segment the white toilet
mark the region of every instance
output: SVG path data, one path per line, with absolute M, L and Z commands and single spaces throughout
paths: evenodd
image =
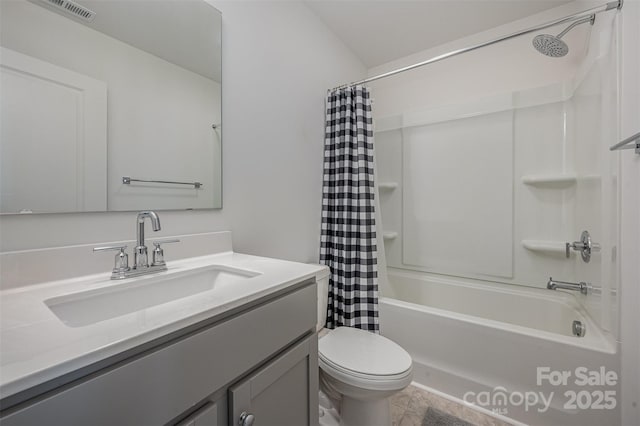
M 403 348 L 383 336 L 359 329 L 347 327 L 340 327 L 333 330 L 324 330 L 320 335 L 318 347 L 320 374 L 320 390 L 327 395 L 339 413 L 339 424 L 343 426 L 391 426 L 389 403 L 388 398 L 408 386 L 412 380 L 412 361 L 410 356 Z M 326 321 L 329 273 L 327 268 L 317 275 L 318 291 L 318 319 L 317 330 L 321 331 Z M 321 420 L 321 425 L 334 423 Z

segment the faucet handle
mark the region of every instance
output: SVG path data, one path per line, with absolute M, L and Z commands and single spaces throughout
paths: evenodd
M 105 246 L 92 248 L 94 252 L 102 251 L 119 250 L 119 252 L 115 257 L 114 261 L 114 265 L 112 277 L 123 274 L 130 269 L 128 265 L 128 256 L 126 252 L 127 245 L 120 246 Z
M 162 244 L 164 244 L 180 242 L 180 240 L 178 239 L 166 239 L 162 240 L 158 240 L 152 241 L 152 245 L 153 244 L 157 247 L 158 247 Z
M 167 239 L 163 240 L 157 240 L 152 242 L 155 247 L 153 251 L 153 259 L 152 266 L 159 266 L 166 265 L 164 258 L 163 249 L 161 248 L 161 244 L 175 243 L 181 241 L 178 239 Z
M 120 246 L 108 246 L 94 247 L 93 250 L 95 252 L 99 251 L 118 250 L 124 251 L 128 246 L 127 245 L 124 245 Z

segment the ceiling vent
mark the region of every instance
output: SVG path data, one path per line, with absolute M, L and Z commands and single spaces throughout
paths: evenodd
M 93 11 L 81 5 L 70 0 L 40 0 L 44 3 L 55 7 L 65 12 L 85 21 L 90 22 L 95 18 L 96 12 Z

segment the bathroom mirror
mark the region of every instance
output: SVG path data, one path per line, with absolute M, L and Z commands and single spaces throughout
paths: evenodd
M 2 107 L 0 149 L 0 210 L 1 214 L 186 209 L 221 208 L 221 13 L 203 0 L 2 0 L 0 4 L 1 34 Z

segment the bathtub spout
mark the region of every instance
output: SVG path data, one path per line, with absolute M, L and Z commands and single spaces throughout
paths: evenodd
M 547 289 L 551 290 L 562 289 L 568 290 L 579 291 L 586 296 L 588 294 L 591 287 L 590 283 L 582 282 L 576 283 L 560 281 L 554 281 L 551 276 L 547 284 Z

